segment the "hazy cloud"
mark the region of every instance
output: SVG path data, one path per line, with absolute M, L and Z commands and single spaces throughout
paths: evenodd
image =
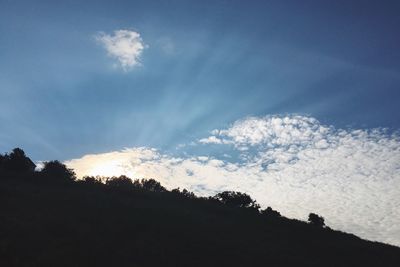
M 125 71 L 130 69 L 135 66 L 140 64 L 140 57 L 143 51 L 146 47 L 139 33 L 134 31 L 126 30 L 117 30 L 111 35 L 101 32 L 96 36 L 96 40 L 100 42 L 105 48 L 110 56 L 116 58 L 119 64 Z
M 135 178 L 150 177 L 158 179 L 162 184 L 171 189 L 177 187 L 186 188 L 200 195 L 211 195 L 223 190 L 237 190 L 248 193 L 256 199 L 263 207 L 270 206 L 293 218 L 306 219 L 309 212 L 315 212 L 325 217 L 328 225 L 336 229 L 354 233 L 365 238 L 400 245 L 400 200 L 398 196 L 400 191 L 400 140 L 397 134 L 388 135 L 383 129 L 364 130 L 350 129 L 336 129 L 331 126 L 321 125 L 315 118 L 300 116 L 269 116 L 267 117 L 250 117 L 233 123 L 230 128 L 213 130 L 210 136 L 198 141 L 204 146 L 222 146 L 240 157 L 226 157 L 218 158 L 207 155 L 197 155 L 181 157 L 166 154 L 152 148 L 136 148 L 101 154 L 84 156 L 67 162 L 68 166 L 74 168 L 79 175 L 114 175 L 125 174 Z

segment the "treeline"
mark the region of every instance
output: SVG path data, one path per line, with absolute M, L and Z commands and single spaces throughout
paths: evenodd
M 277 211 L 269 207 L 262 209 L 259 204 L 246 193 L 231 191 L 225 191 L 209 197 L 200 197 L 186 189 L 179 188 L 168 190 L 154 179 L 139 179 L 133 180 L 126 176 L 112 177 L 97 177 L 89 176 L 78 179 L 74 171 L 59 161 L 43 162 L 39 168 L 27 157 L 22 149 L 16 149 L 0 156 L 0 266 L 62 266 L 140 266 L 144 267 L 163 266 L 308 266 L 400 266 L 400 248 L 363 240 L 353 235 L 333 230 L 325 226 L 321 216 L 311 212 L 308 223 L 284 217 Z
M 29 158 L 21 148 L 14 148 L 10 153 L 0 154 L 0 175 L 5 177 L 9 174 L 19 174 L 26 178 L 27 177 L 35 179 L 39 182 L 58 183 L 82 183 L 94 186 L 101 186 L 111 188 L 122 191 L 143 191 L 161 193 L 169 193 L 192 199 L 200 199 L 218 203 L 232 207 L 250 210 L 265 215 L 275 217 L 281 217 L 280 213 L 270 207 L 261 210 L 261 206 L 246 193 L 231 191 L 225 191 L 210 197 L 197 197 L 194 193 L 184 189 L 177 188 L 169 191 L 157 181 L 154 179 L 132 179 L 124 175 L 116 177 L 92 176 L 86 176 L 81 179 L 78 179 L 73 169 L 68 168 L 65 164 L 57 160 L 49 161 L 43 163 L 43 167 L 37 171 L 35 163 Z M 309 223 L 318 227 L 325 227 L 324 218 L 314 213 L 310 213 L 308 219 Z

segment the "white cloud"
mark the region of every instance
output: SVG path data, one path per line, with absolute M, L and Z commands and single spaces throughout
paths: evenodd
M 365 238 L 400 245 L 400 196 L 400 141 L 398 135 L 388 135 L 381 129 L 369 130 L 335 129 L 331 126 L 321 125 L 315 118 L 300 116 L 269 116 L 267 117 L 252 117 L 237 121 L 228 129 L 214 130 L 211 136 L 199 141 L 205 146 L 212 144 L 233 149 L 231 154 L 240 153 L 239 159 L 235 161 L 231 157 L 189 156 L 183 158 L 165 154 L 151 148 L 136 148 L 95 155 L 89 155 L 67 162 L 68 166 L 74 168 L 79 176 L 100 174 L 107 175 L 125 174 L 134 177 L 152 177 L 157 179 L 168 188 L 186 188 L 200 195 L 211 195 L 223 190 L 236 190 L 248 193 L 264 207 L 271 206 L 287 216 L 305 220 L 309 212 L 315 212 L 325 217 L 327 224 L 333 228 L 353 233 Z
M 207 138 L 212 144 L 212 140 L 218 140 L 219 143 L 233 143 L 236 147 L 246 146 L 265 145 L 269 147 L 277 146 L 294 145 L 309 144 L 322 139 L 330 131 L 330 127 L 322 126 L 315 118 L 300 116 L 269 116 L 264 118 L 250 117 L 243 120 L 236 121 L 229 129 L 212 131 L 212 135 Z
M 200 139 L 199 142 L 205 144 L 222 144 L 222 140 L 214 136 L 210 136 L 210 137 Z
M 115 30 L 112 36 L 105 33 L 101 32 L 96 36 L 96 40 L 103 44 L 109 55 L 117 59 L 120 66 L 126 71 L 130 69 L 135 66 L 140 65 L 140 57 L 144 49 L 147 47 L 144 43 L 139 33 L 134 31 L 126 30 Z

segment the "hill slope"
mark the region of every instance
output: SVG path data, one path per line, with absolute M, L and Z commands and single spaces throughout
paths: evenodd
M 143 190 L 125 190 L 103 185 L 84 182 L 56 183 L 44 182 L 31 176 L 3 174 L 0 180 L 0 266 L 400 266 L 400 248 L 360 239 L 356 236 L 328 229 L 315 227 L 307 223 L 276 216 L 262 215 L 250 209 L 236 208 L 205 199 L 191 198 L 169 192 L 151 192 Z

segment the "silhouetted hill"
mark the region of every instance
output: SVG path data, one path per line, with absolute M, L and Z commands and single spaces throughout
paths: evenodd
M 132 181 L 126 177 L 113 178 L 102 183 L 92 176 L 83 181 L 74 181 L 73 172 L 57 161 L 46 164 L 42 172 L 34 172 L 27 167 L 21 172 L 0 167 L 0 266 L 400 266 L 400 248 L 375 242 L 365 241 L 353 235 L 324 228 L 322 218 L 314 214 L 315 223 L 308 223 L 281 217 L 278 212 L 268 209 L 260 213 L 255 202 L 246 194 L 226 192 L 213 198 L 197 198 L 191 192 L 175 190 L 169 192 L 154 180 Z

